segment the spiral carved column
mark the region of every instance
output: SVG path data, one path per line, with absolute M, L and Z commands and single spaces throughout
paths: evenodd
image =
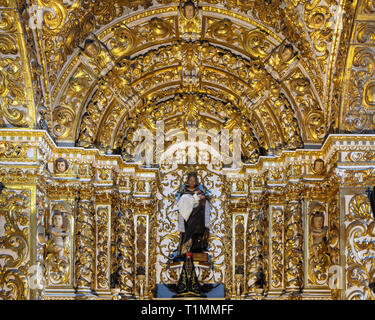
M 120 212 L 117 218 L 117 227 L 116 231 L 117 235 L 117 260 L 119 279 L 118 278 L 121 296 L 130 296 L 134 295 L 135 286 L 134 247 L 135 246 L 134 241 L 135 237 L 134 230 L 134 222 L 133 213 L 131 209 L 132 196 L 121 193 L 119 198 L 120 204 Z
M 248 200 L 249 208 L 249 214 L 247 226 L 247 258 L 246 256 L 247 262 L 246 264 L 247 268 L 246 272 L 247 274 L 247 294 L 251 296 L 253 295 L 257 295 L 262 288 L 261 280 L 264 274 L 263 257 L 263 234 L 264 228 L 263 223 L 262 198 L 262 194 L 251 194 Z
M 285 246 L 284 250 L 285 262 L 285 284 L 286 292 L 291 294 L 291 297 L 295 296 L 298 297 L 298 295 L 301 291 L 303 283 L 303 236 L 302 213 L 302 207 L 300 199 L 301 189 L 298 185 L 288 188 L 286 208 L 285 209 Z
M 79 294 L 85 295 L 90 293 L 93 288 L 94 283 L 95 267 L 95 212 L 93 202 L 94 194 L 90 191 L 94 188 L 88 188 L 79 190 L 79 198 L 77 206 L 76 231 L 76 235 L 75 280 L 77 292 Z

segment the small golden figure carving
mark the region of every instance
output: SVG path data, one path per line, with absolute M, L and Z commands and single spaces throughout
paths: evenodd
M 139 181 L 137 184 L 137 191 L 140 192 L 146 192 L 146 186 L 144 181 Z
M 236 188 L 237 190 L 235 191 L 239 191 L 241 192 L 245 191 L 245 187 L 244 182 L 243 180 L 238 180 L 236 184 Z

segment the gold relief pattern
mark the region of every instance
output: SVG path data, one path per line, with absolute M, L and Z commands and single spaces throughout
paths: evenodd
M 26 151 L 24 147 L 24 145 L 17 143 L 13 143 L 5 141 L 0 141 L 0 157 L 3 158 L 24 158 L 26 153 Z
M 298 106 L 298 110 L 304 114 L 306 133 L 309 140 L 316 141 L 321 141 L 325 135 L 324 116 L 320 106 L 317 98 L 313 92 L 308 78 L 304 77 L 302 73 L 296 71 L 293 75 L 288 78 L 287 83 Z
M 109 248 L 108 244 L 109 238 L 109 230 L 108 223 L 110 218 L 109 209 L 108 207 L 97 207 L 96 220 L 97 241 L 96 250 L 96 264 L 97 286 L 98 289 L 109 289 L 109 267 L 108 263 L 109 259 L 108 253 Z
M 149 242 L 152 246 L 149 246 L 149 267 L 148 290 L 148 297 L 153 299 L 156 295 L 156 284 L 157 286 L 156 277 L 156 268 L 155 268 L 157 260 L 157 245 L 152 245 L 158 242 L 157 233 L 157 212 L 158 208 L 156 199 L 155 199 L 158 187 L 155 181 L 154 181 L 150 183 L 151 185 L 151 195 L 152 199 L 148 206 L 147 211 L 149 215 Z
M 93 288 L 94 281 L 95 263 L 95 217 L 94 208 L 92 203 L 90 194 L 83 190 L 80 194 L 80 199 L 77 206 L 76 231 L 76 246 L 75 269 L 76 285 L 78 289 L 89 289 Z
M 302 214 L 302 209 L 298 199 L 292 199 L 286 204 L 285 211 L 285 220 L 284 224 L 285 240 L 284 256 L 285 266 L 285 286 L 287 290 L 297 291 L 302 287 L 303 279 L 302 279 L 303 247 Z
M 329 125 L 335 130 L 340 127 L 342 127 L 342 120 L 339 119 L 341 110 L 343 107 L 343 96 L 334 88 L 344 88 L 344 77 L 346 70 L 345 66 L 349 49 L 348 42 L 351 36 L 353 24 L 353 19 L 355 12 L 357 3 L 355 2 L 345 1 L 342 7 L 345 13 L 342 17 L 342 28 L 339 41 L 337 41 L 337 56 L 334 69 L 332 63 L 331 74 L 332 74 L 331 81 L 327 84 L 331 91 L 328 99 L 327 99 L 325 112 L 328 116 L 327 120 Z
M 47 8 L 43 13 L 43 34 L 41 38 L 42 44 L 45 50 L 46 68 L 45 72 L 48 72 L 48 81 L 51 86 L 57 81 L 59 71 L 67 59 L 74 51 L 82 40 L 84 40 L 95 28 L 108 23 L 121 14 L 123 10 L 115 1 L 108 1 L 103 6 L 87 1 L 80 1 L 81 5 L 65 4 L 55 1 L 41 1 L 41 5 Z
M 334 196 L 328 204 L 328 215 L 329 219 L 328 238 L 328 247 L 330 259 L 331 266 L 340 265 L 340 223 L 339 210 L 337 196 Z M 331 293 L 332 295 L 332 299 L 339 299 L 339 289 L 332 289 Z
M 130 296 L 135 293 L 135 248 L 134 219 L 132 209 L 131 211 L 132 204 L 130 196 L 125 194 L 120 194 L 119 198 L 120 204 L 120 212 L 117 218 L 117 225 L 116 229 L 117 239 L 117 263 L 119 270 L 119 286 L 123 294 Z
M 283 279 L 284 279 L 283 267 L 284 265 L 283 255 L 284 251 L 284 215 L 282 208 L 272 208 L 271 211 L 272 226 L 271 247 L 271 267 L 272 265 L 271 274 L 271 281 L 270 288 L 283 288 L 284 283 Z
M 0 268 L 0 297 L 4 300 L 23 300 L 29 298 L 28 275 L 30 246 L 29 248 L 30 226 L 30 217 L 29 215 L 31 191 L 22 190 L 24 191 L 13 190 L 10 186 L 9 190 L 3 191 L 0 197 L 0 215 L 3 219 L 0 221 L 4 221 L 2 227 L 3 231 L 0 237 L 0 261 L 2 261 Z
M 371 110 L 371 106 L 373 97 L 372 89 L 367 88 L 371 87 L 371 83 L 373 76 L 373 72 L 371 72 L 375 66 L 375 52 L 370 48 L 365 48 L 357 47 L 354 49 L 351 75 L 350 80 L 353 84 L 348 89 L 349 96 L 348 101 L 348 114 L 345 120 L 345 125 L 348 130 L 356 132 L 365 130 L 371 128 L 373 125 Z M 366 106 L 366 102 L 370 103 Z M 367 90 L 371 90 L 368 93 Z
M 365 152 L 349 152 L 346 157 L 345 159 L 346 161 L 357 162 L 363 162 L 374 161 L 375 157 L 375 152 L 371 151 L 367 151 Z
M 36 200 L 37 200 L 36 215 L 36 258 L 35 260 L 37 265 L 42 266 L 42 270 L 45 270 L 44 266 L 45 260 L 46 230 L 46 219 L 44 218 L 48 216 L 48 201 L 46 195 L 45 197 L 46 191 L 44 188 L 43 183 L 40 184 L 40 189 L 37 189 Z M 41 279 L 42 288 L 36 289 L 36 299 L 43 299 L 44 297 L 43 289 L 45 285 L 45 280 Z
M 369 152 L 367 144 L 354 144 L 363 137 L 352 137 L 353 144 L 347 143 L 346 136 L 329 137 L 323 150 L 296 150 L 267 159 L 268 163 L 277 165 L 276 170 L 262 170 L 264 158 L 260 158 L 258 163 L 244 166 L 254 172 L 244 178 L 244 184 L 238 183 L 238 178 L 220 177 L 221 167 L 209 169 L 201 164 L 197 166 L 201 180 L 214 193 L 210 229 L 209 249 L 214 268 L 199 271 L 200 280 L 205 284 L 223 283 L 227 289 L 226 298 L 261 299 L 265 294 L 272 299 L 286 291 L 288 298 L 290 293 L 300 293 L 302 279 L 302 263 L 309 269 L 305 269 L 307 287 L 296 297 L 309 299 L 311 294 L 326 298 L 371 299 L 373 294 L 366 288 L 374 276 L 371 267 L 373 226 L 366 195 L 362 194 L 349 201 L 349 212 L 343 212 L 348 244 L 340 258 L 340 222 L 339 206 L 341 201 L 337 193 L 339 184 L 352 187 L 365 186 L 373 183 L 373 173 L 366 163 L 361 164 L 367 169 L 345 169 L 345 165 L 352 164 Z M 159 178 L 146 178 L 138 171 L 136 176 L 129 171 L 136 168 L 133 164 L 119 162 L 118 173 L 113 176 L 113 181 L 119 184 L 121 192 L 113 201 L 114 210 L 122 213 L 112 216 L 108 197 L 102 192 L 112 190 L 113 186 L 97 186 L 95 202 L 91 190 L 81 189 L 77 209 L 64 212 L 76 212 L 76 224 L 70 235 L 74 235 L 76 251 L 71 257 L 71 266 L 75 265 L 77 297 L 96 288 L 97 298 L 105 298 L 110 289 L 119 289 L 119 298 L 126 299 L 135 296 L 145 298 L 154 298 L 156 284 L 170 284 L 178 281 L 177 269 L 168 270 L 166 262 L 178 241 L 175 225 L 177 218 L 173 209 L 173 193 L 180 185 L 184 176 L 184 166 L 173 167 L 163 163 Z M 62 193 L 71 200 L 85 181 L 55 180 L 45 193 L 47 171 L 41 167 L 28 175 L 38 186 L 37 197 L 41 200 L 36 207 L 37 214 L 33 223 L 25 222 L 26 227 L 37 228 L 31 232 L 38 239 L 27 240 L 22 250 L 37 253 L 32 262 L 45 266 L 46 289 L 29 289 L 26 284 L 22 288 L 22 277 L 15 290 L 8 294 L 4 293 L 6 299 L 21 297 L 16 291 L 26 289 L 26 298 L 35 297 L 54 299 L 50 291 L 70 290 L 70 281 L 65 281 L 63 264 L 54 264 L 51 237 L 45 236 L 48 241 L 43 241 L 43 229 L 52 224 L 48 213 L 57 211 L 55 206 Z M 322 197 L 328 218 L 325 224 L 327 228 L 327 245 L 317 248 L 318 257 L 328 255 L 329 260 L 314 261 L 313 239 L 308 239 L 311 229 L 310 219 L 312 207 L 302 206 L 299 200 L 303 190 L 303 199 Z M 345 264 L 346 260 L 346 290 L 328 288 L 327 267 Z M 108 155 L 96 154 L 96 160 L 89 158 L 96 173 L 92 178 L 94 182 L 107 181 L 114 169 L 109 162 L 104 168 L 102 162 L 115 157 Z M 304 178 L 306 166 L 310 166 L 317 157 L 324 159 L 327 167 L 327 175 L 308 174 L 309 184 L 288 184 L 286 188 L 279 185 L 288 181 Z M 18 171 L 2 168 L 8 177 L 3 181 L 24 181 Z M 73 161 L 77 164 L 86 164 L 86 155 L 92 155 L 92 150 L 80 150 L 81 156 Z M 151 195 L 148 197 L 133 195 L 144 183 Z M 21 270 L 26 278 L 28 266 L 28 255 L 23 267 L 9 267 L 7 261 L 4 268 Z M 51 144 L 58 155 L 74 153 L 74 148 L 57 148 Z M 338 157 L 337 150 L 341 150 L 343 165 L 338 168 L 330 169 Z M 240 193 L 249 192 L 250 198 L 232 194 L 233 183 Z M 306 207 L 308 225 L 303 228 L 302 209 Z M 7 211 L 1 209 L 0 226 L 10 223 L 3 219 Z M 118 278 L 109 289 L 109 274 L 115 277 L 117 271 Z M 305 245 L 307 261 L 303 261 L 303 238 L 307 240 Z M 241 226 L 245 221 L 245 214 L 248 218 L 245 237 Z M 276 180 L 266 179 L 270 173 L 280 177 Z M 15 260 L 14 254 L 2 251 L 1 256 L 7 255 Z M 0 237 L 4 236 L 8 229 L 0 227 Z M 267 189 L 269 193 L 263 201 L 260 195 Z M 9 190 L 3 190 L 2 197 L 7 200 Z M 26 212 L 31 205 L 23 204 L 22 212 Z M 234 227 L 235 239 L 229 238 Z M 1 158 L 11 164 L 13 159 Z M 244 275 L 241 274 L 241 262 L 244 267 Z M 4 246 L 11 249 L 9 240 Z M 3 208 L 10 202 L 3 201 Z M 71 268 L 70 275 L 72 280 L 74 275 Z M 283 160 L 289 165 L 281 166 Z M 110 219 L 113 224 L 110 232 Z
M 251 128 L 249 128 L 248 123 L 242 119 L 240 113 L 236 111 L 236 107 L 230 104 L 225 104 L 221 101 L 202 94 L 179 94 L 170 99 L 156 105 L 149 103 L 137 112 L 138 116 L 129 128 L 124 124 L 120 130 L 118 136 L 119 143 L 123 142 L 122 149 L 123 157 L 130 160 L 137 144 L 132 142 L 136 128 L 143 122 L 151 131 L 155 132 L 156 125 L 156 121 L 166 118 L 169 120 L 164 121 L 164 127 L 165 133 L 177 127 L 181 127 L 187 139 L 189 125 L 194 124 L 199 128 L 208 129 L 216 129 L 219 134 L 222 127 L 231 131 L 234 127 L 240 128 L 244 134 L 241 140 L 242 145 L 243 157 L 245 163 L 252 163 L 256 162 L 259 156 L 259 144 Z M 200 114 L 208 111 L 211 113 L 211 117 L 200 116 Z M 165 143 L 167 148 L 172 143 Z M 135 125 L 134 122 L 138 122 L 138 126 Z M 230 143 L 232 149 L 232 137 Z
M 323 1 L 315 0 L 304 4 L 304 21 L 308 29 L 318 62 L 319 62 L 322 73 L 324 73 L 326 69 L 327 65 L 327 59 L 329 55 L 329 50 L 328 46 L 332 40 L 332 30 L 330 21 L 332 14 L 329 9 L 337 5 L 337 1 L 333 0 Z
M 314 205 L 311 205 L 310 214 L 308 218 L 309 220 L 309 263 L 308 262 L 309 277 L 308 282 L 317 285 L 326 285 L 328 278 L 328 267 L 330 264 L 330 258 L 328 246 L 327 234 L 328 230 L 327 226 L 324 226 L 325 220 L 325 207 L 314 208 Z
M 69 79 L 65 92 L 63 92 L 62 97 L 60 101 L 60 105 L 55 108 L 53 112 L 53 120 L 55 124 L 53 128 L 53 134 L 57 137 L 64 138 L 68 137 L 71 133 L 71 128 L 75 119 L 75 110 L 79 110 L 80 107 L 93 80 L 91 76 L 81 69 L 81 70 L 76 71 L 74 75 Z
M 33 98 L 29 96 L 32 92 L 28 91 L 25 93 L 25 87 L 29 85 L 26 78 L 29 71 L 26 63 L 21 60 L 26 58 L 22 52 L 23 38 L 20 24 L 18 21 L 19 18 L 16 9 L 1 9 L 0 30 L 0 119 L 0 127 L 4 127 L 8 125 L 19 127 L 27 127 L 30 120 L 33 121 L 32 114 L 33 103 L 31 103 Z M 30 102 L 30 110 L 28 110 L 27 102 Z
M 238 273 L 241 273 L 241 270 L 244 270 L 244 261 L 245 263 L 244 255 L 245 251 L 244 240 L 244 230 L 245 232 L 244 223 L 244 218 L 242 215 L 238 215 L 235 219 L 235 259 L 235 267 L 236 271 L 238 268 Z
M 333 68 L 330 58 L 335 56 L 338 47 L 330 44 L 339 37 L 333 33 L 340 15 L 338 2 L 333 0 L 308 2 L 303 4 L 295 1 L 272 1 L 265 7 L 262 1 L 226 1 L 222 0 L 208 1 L 209 5 L 196 8 L 194 18 L 190 20 L 185 18 L 183 13 L 179 11 L 178 1 L 156 1 L 166 7 L 152 8 L 152 1 L 108 1 L 105 6 L 81 0 L 74 4 L 55 1 L 39 1 L 43 8 L 42 32 L 38 32 L 35 41 L 42 56 L 42 73 L 45 78 L 46 104 L 50 103 L 47 90 L 52 91 L 51 102 L 53 106 L 73 107 L 68 103 L 54 99 L 60 92 L 64 92 L 63 82 L 70 86 L 69 81 L 65 81 L 79 65 L 81 56 L 89 68 L 98 76 L 107 74 L 108 68 L 116 69 L 118 61 L 148 47 L 172 42 L 180 37 L 178 29 L 185 28 L 195 32 L 200 33 L 200 21 L 211 20 L 207 32 L 203 32 L 200 36 L 223 42 L 227 46 L 242 47 L 249 57 L 262 61 L 261 65 L 266 65 L 277 44 L 284 45 L 283 40 L 292 44 L 294 54 L 298 55 L 299 65 L 304 71 L 318 96 L 319 105 L 326 103 L 324 83 L 332 81 L 323 77 L 326 70 L 330 72 Z M 183 81 L 170 71 L 157 72 L 151 77 L 129 86 L 129 77 L 122 77 L 113 79 L 123 87 L 123 92 L 137 88 L 131 95 L 120 95 L 119 102 L 111 105 L 117 109 L 106 114 L 115 114 L 114 119 L 129 104 L 133 106 L 137 102 L 136 94 L 149 93 L 145 89 L 153 81 L 154 90 L 160 90 L 159 86 L 171 85 L 175 81 Z M 305 134 L 313 141 L 321 141 L 323 134 L 329 125 L 326 115 L 314 112 L 303 116 L 299 121 L 311 133 Z M 70 125 L 66 125 L 71 117 L 65 109 L 62 118 L 47 105 L 52 115 L 47 121 L 51 130 L 57 124 L 56 137 L 66 139 L 75 129 L 82 114 L 75 115 L 72 123 L 73 129 L 70 133 L 64 133 Z M 103 62 L 91 60 L 79 47 L 89 39 L 96 41 Z M 112 118 L 101 125 L 103 133 L 116 129 L 118 125 Z M 115 135 L 107 135 L 102 142 L 104 146 L 110 145 Z M 213 81 L 221 80 L 219 75 L 209 71 L 205 71 Z M 36 12 L 31 12 L 29 17 L 23 18 L 26 26 L 28 18 L 36 18 Z M 242 88 L 238 82 L 231 90 L 238 92 Z M 218 13 L 224 16 L 221 20 L 213 16 Z M 229 77 L 225 85 L 233 83 L 233 78 Z M 93 35 L 100 27 L 102 31 L 98 35 Z M 261 82 L 257 88 L 267 87 Z M 133 16 L 125 7 L 135 12 Z M 96 84 L 90 84 L 92 92 Z M 114 19 L 120 20 L 111 26 Z M 116 91 L 118 86 L 110 85 Z M 283 78 L 273 73 L 276 78 Z M 73 142 L 77 137 L 70 137 Z M 110 72 L 110 80 L 114 73 Z M 191 29 L 191 22 L 195 27 Z
M 148 296 L 148 290 L 147 281 L 145 284 L 144 281 L 146 278 L 146 271 L 148 271 L 147 260 L 148 252 L 147 243 L 148 245 L 147 228 L 147 220 L 148 220 L 146 216 L 136 216 L 136 252 L 135 257 L 136 279 L 136 283 L 137 285 L 136 289 L 135 294 L 138 298 L 142 299 Z
M 113 93 L 108 87 L 103 90 L 97 91 L 93 97 L 88 105 L 85 113 L 82 119 L 82 126 L 80 132 L 78 140 L 78 146 L 89 147 L 93 146 L 94 141 L 96 137 L 94 132 L 97 130 L 97 124 L 101 117 L 101 111 L 103 107 L 113 99 Z M 74 113 L 73 116 L 74 119 Z
M 263 271 L 263 238 L 264 234 L 263 215 L 263 209 L 258 201 L 261 199 L 253 198 L 254 199 L 249 199 L 250 203 L 249 213 L 247 225 L 246 248 L 247 255 L 246 259 L 247 287 L 247 293 L 253 293 L 258 286 L 257 281 L 259 277 L 260 272 Z
M 342 95 L 340 129 L 353 132 L 365 132 L 374 128 L 374 110 L 375 100 L 374 87 L 375 79 L 373 76 L 373 71 L 375 63 L 374 42 L 374 24 L 371 18 L 369 22 L 367 14 L 371 14 L 371 6 L 368 1 L 362 1 L 358 3 L 359 9 L 357 10 L 353 25 L 351 44 L 348 48 L 348 53 L 346 59 L 346 68 L 347 76 L 343 76 L 343 80 L 345 84 Z
M 201 31 L 201 19 L 199 7 L 197 6 L 198 2 L 193 0 L 193 6 L 188 5 L 191 9 L 189 13 L 186 12 L 185 3 L 181 1 L 179 7 L 179 31 L 182 38 L 189 40 L 195 40 L 200 35 Z
M 121 299 L 136 296 L 147 298 L 154 297 L 156 284 L 175 282 L 178 277 L 176 270 L 168 270 L 164 263 L 177 241 L 172 193 L 181 181 L 183 168 L 162 168 L 167 179 L 149 180 L 152 196 L 143 199 L 133 198 L 134 183 L 145 181 L 131 162 L 135 146 L 130 142 L 136 128 L 143 125 L 155 132 L 155 120 L 164 120 L 167 129 L 194 124 L 201 128 L 243 128 L 242 144 L 244 167 L 255 173 L 244 182 L 248 187 L 282 192 L 288 201 L 264 202 L 261 211 L 270 212 L 264 220 L 258 218 L 253 204 L 242 198 L 231 198 L 230 179 L 220 176 L 222 172 L 200 167 L 200 173 L 207 187 L 216 190 L 212 212 L 210 246 L 213 268 L 199 273 L 203 283 L 223 283 L 245 297 L 237 283 L 250 281 L 250 293 L 255 292 L 256 272 L 262 268 L 271 293 L 300 291 L 302 285 L 303 239 L 308 239 L 305 265 L 309 290 L 328 290 L 327 267 L 346 263 L 345 290 L 332 290 L 331 298 L 374 299 L 374 293 L 367 287 L 374 277 L 373 256 L 374 225 L 366 195 L 338 197 L 338 185 L 345 185 L 355 191 L 374 183 L 374 171 L 368 164 L 374 157 L 371 141 L 371 136 L 330 136 L 320 150 L 295 150 L 305 145 L 322 142 L 328 132 L 339 129 L 345 132 L 371 132 L 374 126 L 375 102 L 373 0 L 356 1 L 314 0 L 308 2 L 272 0 L 265 6 L 263 1 L 208 0 L 197 9 L 193 20 L 185 18 L 177 0 L 113 0 L 100 3 L 85 1 L 38 0 L 28 3 L 29 7 L 10 8 L 15 2 L 3 1 L 0 23 L 0 127 L 34 127 L 38 110 L 38 128 L 48 129 L 57 142 L 68 142 L 84 148 L 96 147 L 101 151 L 58 147 L 42 131 L 22 131 L 17 138 L 5 129 L 0 145 L 1 168 L 0 176 L 6 187 L 0 196 L 0 295 L 2 299 L 52 298 L 44 289 L 69 289 L 74 276 L 78 293 L 98 289 L 98 297 L 110 289 L 110 275 L 119 274 L 115 288 L 120 290 Z M 328 218 L 327 244 L 318 248 L 315 257 L 312 239 L 302 230 L 302 207 L 296 189 L 282 187 L 287 182 L 306 178 L 307 195 L 330 197 L 325 204 Z M 81 192 L 74 209 L 66 213 L 71 229 L 60 236 L 47 233 L 53 208 L 51 199 L 87 186 L 87 179 L 105 185 Z M 79 175 L 57 177 L 44 166 L 47 158 L 55 159 L 55 154 L 68 154 Z M 115 216 L 109 206 L 93 206 L 94 190 L 113 192 L 119 186 L 120 192 Z M 28 287 L 29 266 L 35 262 L 42 265 L 47 288 L 33 289 Z M 241 243 L 246 242 L 245 277 L 232 277 L 232 262 L 241 265 L 242 250 Z M 319 176 L 306 169 L 318 157 L 325 160 L 327 173 Z M 239 212 L 249 214 L 246 239 L 240 238 L 242 218 L 232 221 L 232 215 Z M 27 184 L 38 186 L 36 207 Z M 236 238 L 234 248 L 229 237 L 234 226 Z M 109 153 L 121 152 L 126 164 Z M 29 22 L 42 23 L 40 28 L 33 30 Z M 43 8 L 42 21 L 37 21 L 40 13 L 34 8 Z M 62 251 L 57 251 L 60 241 L 62 236 Z M 45 190 L 50 178 L 54 184 Z M 227 290 L 226 297 L 230 298 L 233 291 Z M 309 293 L 303 292 L 302 297 L 310 298 Z M 155 201 L 160 192 L 162 201 Z M 360 161 L 361 169 L 354 168 Z
M 259 288 L 263 288 L 262 296 L 269 293 L 270 287 L 270 277 L 271 273 L 270 270 L 272 266 L 270 251 L 270 235 L 272 231 L 270 229 L 270 221 L 268 213 L 267 215 L 268 209 L 268 205 L 267 200 L 263 207 L 263 212 L 262 217 L 263 237 L 262 241 L 263 243 L 262 254 L 263 260 L 263 264 L 262 268 L 258 274 L 258 280 Z
M 207 44 L 179 42 L 176 46 L 162 47 L 155 52 L 151 52 L 136 59 L 138 64 L 125 63 L 123 67 L 118 67 L 124 72 L 128 72 L 127 80 L 134 84 L 134 89 L 141 95 L 147 93 L 142 89 L 146 83 L 148 90 L 155 85 L 159 86 L 167 81 L 179 80 L 177 69 L 169 70 L 172 66 L 181 65 L 182 73 L 194 78 L 201 72 L 204 80 L 228 87 L 240 97 L 245 90 L 248 98 L 259 99 L 258 93 L 255 89 L 267 83 L 268 76 L 254 65 L 238 57 L 233 57 L 232 64 L 228 65 L 225 61 L 232 55 L 227 51 L 218 49 Z M 146 126 L 150 126 L 150 120 L 139 117 L 136 122 L 133 115 L 146 112 L 151 105 L 147 103 L 137 106 L 132 111 L 122 107 L 121 103 L 111 103 L 112 99 L 102 100 L 101 104 L 95 102 L 101 91 L 97 91 L 89 104 L 82 120 L 78 145 L 89 146 L 96 140 L 106 148 L 112 145 L 112 139 L 119 142 L 118 132 L 112 133 L 114 128 L 119 128 L 120 119 L 128 119 L 129 125 L 135 129 L 143 122 Z M 282 132 L 288 148 L 295 148 L 301 144 L 300 131 L 299 126 L 288 101 L 285 96 L 276 96 L 268 102 L 277 105 L 276 114 L 270 118 L 274 126 L 280 118 L 290 123 L 286 132 Z M 100 119 L 103 108 L 103 102 L 112 109 L 111 116 L 102 120 L 103 132 L 102 137 L 98 136 L 97 125 L 93 125 L 93 119 Z M 117 94 L 121 97 L 125 94 L 125 99 L 131 98 L 134 94 L 129 86 L 117 85 L 110 86 L 118 89 L 123 87 L 128 91 Z M 161 57 L 166 60 L 171 67 L 159 72 L 153 71 L 158 62 L 163 63 Z M 267 120 L 256 118 L 240 104 L 241 113 L 249 119 L 257 119 L 260 123 Z M 196 59 L 200 60 L 205 64 L 211 65 L 195 71 Z M 119 77 L 115 73 L 111 73 L 112 77 L 104 81 L 103 85 L 112 83 Z M 245 80 L 238 79 L 246 75 L 249 81 L 253 81 L 254 85 L 247 88 Z M 161 112 L 154 114 L 154 121 L 165 115 Z M 258 131 L 263 125 L 251 123 Z M 246 64 L 247 70 L 237 68 Z M 227 78 L 223 78 L 223 73 L 217 70 L 224 70 Z M 181 57 L 189 57 L 189 61 L 181 60 Z M 152 79 L 145 75 L 152 71 Z M 259 79 L 255 85 L 254 78 Z M 263 137 L 266 133 L 258 133 Z M 153 99 L 151 93 L 148 98 Z M 112 92 L 106 88 L 107 93 Z M 126 129 L 126 124 L 121 126 Z M 245 126 L 249 126 L 248 120 Z M 148 112 L 144 115 L 149 117 Z M 152 62 L 151 66 L 148 61 Z M 198 54 L 201 50 L 202 54 Z
M 374 279 L 375 269 L 373 244 L 375 239 L 374 229 L 375 223 L 372 217 L 369 201 L 364 194 L 359 194 L 352 197 L 349 202 L 348 213 L 345 220 L 346 236 L 346 240 L 348 244 L 346 248 L 346 289 L 345 298 L 359 300 L 366 299 L 375 300 L 374 294 L 369 287 L 369 282 Z
M 356 39 L 358 43 L 365 43 L 373 45 L 375 44 L 375 25 L 373 24 L 374 25 L 362 23 L 360 24 L 359 24 L 357 28 Z
M 130 82 L 133 77 L 129 76 L 119 78 L 120 75 L 123 75 L 123 71 L 126 71 L 126 65 L 130 63 L 125 63 L 120 67 L 116 64 L 113 69 L 110 73 L 109 79 L 117 85 L 110 86 L 116 90 L 117 90 L 121 101 L 127 101 L 131 98 L 134 93 L 129 86 Z M 146 93 L 143 88 L 147 85 L 147 87 L 153 86 L 156 84 L 161 85 L 159 84 L 168 83 L 163 81 L 179 80 L 173 72 L 167 70 L 161 74 L 154 72 L 154 77 L 150 78 L 140 81 L 133 81 L 132 85 L 136 91 L 140 94 Z M 160 36 L 170 34 L 170 28 L 165 25 L 166 21 L 159 21 L 151 19 L 150 25 L 155 29 L 150 29 L 151 31 L 143 33 L 146 34 L 151 34 L 155 33 Z M 113 115 L 113 120 L 108 118 L 107 124 L 103 124 L 104 128 L 103 132 L 107 133 L 109 131 L 116 127 L 116 123 L 115 119 L 117 118 L 117 112 L 121 112 L 122 106 L 117 104 L 112 104 L 112 106 L 116 108 L 110 114 Z M 125 35 L 122 35 L 127 39 L 131 39 L 126 43 L 130 42 L 133 43 L 134 36 L 130 36 L 130 34 L 141 34 L 137 27 L 132 29 L 124 29 Z M 207 71 L 202 74 L 206 74 L 211 80 L 219 81 L 221 78 L 212 71 Z M 260 35 L 255 35 L 256 31 L 250 31 L 249 37 L 256 43 L 259 39 Z M 238 96 L 243 95 L 237 90 L 244 90 L 243 85 L 238 84 L 230 90 L 236 89 Z M 259 53 L 260 47 L 254 44 L 253 49 L 255 56 L 264 55 Z M 221 82 L 226 86 L 233 81 L 230 77 L 227 82 Z M 107 137 L 105 144 L 107 146 L 111 138 L 112 137 Z M 83 129 L 89 133 L 90 129 L 86 127 Z M 114 48 L 115 44 L 107 45 Z M 126 28 L 124 27 L 119 26 L 119 33 L 121 28 Z M 165 59 L 170 62 L 174 59 Z M 151 56 L 146 59 L 151 60 Z M 261 87 L 261 83 L 256 87 Z M 138 58 L 138 63 L 141 63 Z M 169 22 L 171 26 L 174 25 Z M 188 52 L 187 58 L 189 55 L 189 50 Z M 115 27 L 114 30 L 118 30 Z M 155 32 L 151 30 L 156 30 Z M 139 37 L 137 35 L 137 40 Z M 110 82 L 107 83 L 110 85 Z M 158 53 L 158 55 L 162 53 Z M 152 81 L 149 79 L 153 79 Z
M 373 0 L 366 0 L 362 2 L 362 10 L 363 10 L 362 12 L 367 14 L 371 14 L 375 12 L 375 5 Z
M 73 122 L 75 117 L 74 110 L 70 107 L 67 105 L 61 105 L 63 106 L 58 106 L 53 112 L 53 120 L 56 124 L 53 129 L 53 132 L 56 137 L 65 137 L 69 136 Z

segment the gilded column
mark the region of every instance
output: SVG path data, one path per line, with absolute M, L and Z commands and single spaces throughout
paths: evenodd
M 96 212 L 96 279 L 96 285 L 95 287 L 97 292 L 101 292 L 101 294 L 106 294 L 109 292 L 110 284 L 110 270 L 109 266 L 110 262 L 110 238 L 111 204 L 110 193 L 103 193 L 96 196 L 96 202 L 95 206 Z
M 234 230 L 234 238 L 235 236 L 234 247 L 234 281 L 232 291 L 232 296 L 237 299 L 240 299 L 242 296 L 244 284 L 244 278 L 245 246 L 245 216 L 242 214 L 237 214 L 233 216 Z
M 249 210 L 247 228 L 246 246 L 247 248 L 246 266 L 247 284 L 247 291 L 248 295 L 253 296 L 262 292 L 263 288 L 264 276 L 263 253 L 263 240 L 264 233 L 262 199 L 262 193 L 256 193 L 254 194 L 250 194 L 248 200 Z
M 117 241 L 117 262 L 118 284 L 122 296 L 128 297 L 134 295 L 135 285 L 135 269 L 134 246 L 135 246 L 134 239 L 135 236 L 134 231 L 134 221 L 132 207 L 132 196 L 127 194 L 119 194 L 119 211 L 116 219 L 117 221 L 117 226 L 115 230 Z
M 301 194 L 302 189 L 300 185 L 289 185 L 286 191 L 287 192 L 286 197 L 287 201 L 285 211 L 285 246 L 284 250 L 285 264 L 284 270 L 285 274 L 285 286 L 286 292 L 291 294 L 293 296 L 300 293 L 303 285 L 303 234 L 302 217 Z
M 77 206 L 76 229 L 76 243 L 75 282 L 77 293 L 83 295 L 90 294 L 95 282 L 94 280 L 95 272 L 95 246 L 96 248 L 95 239 L 95 212 L 93 202 L 94 196 L 92 192 L 93 188 L 91 187 L 79 190 L 79 197 Z
M 330 255 L 330 267 L 339 266 L 340 264 L 340 220 L 338 200 L 338 194 L 335 194 L 331 199 L 328 206 L 329 220 L 328 243 Z M 340 287 L 336 282 L 335 287 L 331 288 L 331 296 L 333 300 L 340 299 Z

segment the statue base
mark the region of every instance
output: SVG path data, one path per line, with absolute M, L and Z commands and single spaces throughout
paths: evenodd
M 168 300 L 172 298 L 178 300 L 225 300 L 225 286 L 221 283 L 217 284 L 213 283 L 214 284 L 203 284 L 202 287 L 204 292 L 201 296 L 193 295 L 188 295 L 176 294 L 177 284 L 157 284 L 157 287 L 155 299 L 160 300 Z

